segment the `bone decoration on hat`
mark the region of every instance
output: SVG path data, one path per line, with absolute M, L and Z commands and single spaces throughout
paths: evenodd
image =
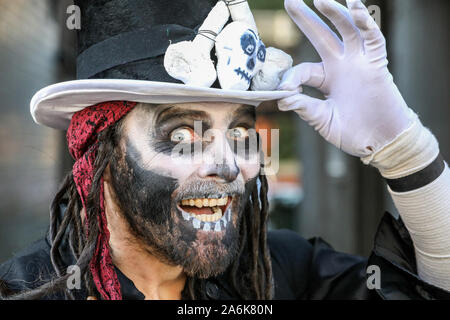
M 269 91 L 277 89 L 281 83 L 284 73 L 293 66 L 293 60 L 291 56 L 281 50 L 272 47 L 268 47 L 266 51 L 266 60 L 264 64 L 262 69 L 256 74 L 252 81 L 251 90 L 256 91 Z
M 238 21 L 246 24 L 253 30 L 257 31 L 257 26 L 253 14 L 247 1 L 245 0 L 225 0 L 230 12 L 231 17 L 233 21 Z
M 164 65 L 169 75 L 189 85 L 203 87 L 211 87 L 217 78 L 222 89 L 247 91 L 251 86 L 253 91 L 269 91 L 277 89 L 283 75 L 292 65 L 292 58 L 282 51 L 274 48 L 266 48 L 259 36 L 254 17 L 246 0 L 231 0 L 227 1 L 221 0 L 215 6 L 199 29 L 198 34 L 193 41 L 184 41 L 170 45 L 165 53 Z M 217 61 L 217 72 L 210 57 L 215 42 Z M 233 22 L 225 26 L 231 16 Z
M 217 78 L 217 73 L 213 62 L 210 57 L 214 44 L 215 39 L 217 35 L 228 21 L 230 16 L 230 13 L 226 5 L 223 1 L 219 1 L 209 14 L 200 28 L 197 35 L 193 41 L 184 41 L 170 45 L 166 52 L 164 60 L 164 67 L 170 76 L 183 82 L 188 85 L 204 87 L 211 87 Z

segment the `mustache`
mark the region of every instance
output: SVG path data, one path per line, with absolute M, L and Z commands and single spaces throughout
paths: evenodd
M 230 183 L 221 184 L 211 180 L 191 180 L 178 187 L 174 192 L 174 200 L 178 202 L 183 199 L 192 198 L 220 198 L 224 195 L 240 195 L 244 194 L 245 190 L 245 185 L 242 181 L 236 180 Z

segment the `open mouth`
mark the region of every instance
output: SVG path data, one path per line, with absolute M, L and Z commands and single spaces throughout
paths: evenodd
M 185 199 L 181 200 L 178 204 L 183 213 L 187 213 L 189 216 L 201 221 L 206 222 L 216 222 L 221 220 L 230 204 L 232 200 L 232 197 L 228 195 L 222 195 L 218 196 L 211 196 L 203 198 L 195 198 Z

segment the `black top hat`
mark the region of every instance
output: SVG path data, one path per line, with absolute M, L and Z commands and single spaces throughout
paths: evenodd
M 218 0 L 74 0 L 81 10 L 81 29 L 78 33 L 77 80 L 59 83 L 43 88 L 34 95 L 30 104 L 31 113 L 36 123 L 59 129 L 67 129 L 73 114 L 88 106 L 107 101 L 123 100 L 154 104 L 215 101 L 239 103 L 257 106 L 264 101 L 277 100 L 290 96 L 294 92 L 278 91 L 249 91 L 227 90 L 187 85 L 171 77 L 166 71 L 164 64 L 165 53 L 170 44 L 194 39 L 198 30 L 213 8 L 218 4 Z M 227 0 L 225 4 L 236 1 L 241 4 L 241 0 Z
M 79 6 L 81 11 L 81 29 L 78 33 L 77 79 L 130 79 L 182 83 L 168 75 L 163 65 L 164 56 L 169 44 L 193 39 L 204 20 L 217 2 L 216 0 L 161 0 L 157 1 L 141 0 L 76 0 L 75 4 Z

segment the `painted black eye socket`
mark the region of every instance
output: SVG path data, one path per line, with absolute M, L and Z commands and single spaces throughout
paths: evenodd
M 256 47 L 256 42 L 254 38 L 251 34 L 247 33 L 241 37 L 241 46 L 245 54 L 249 55 L 249 56 L 254 54 Z
M 258 60 L 262 61 L 260 62 L 265 62 L 266 56 L 266 50 L 265 46 L 261 43 L 261 45 L 258 51 L 257 56 Z

